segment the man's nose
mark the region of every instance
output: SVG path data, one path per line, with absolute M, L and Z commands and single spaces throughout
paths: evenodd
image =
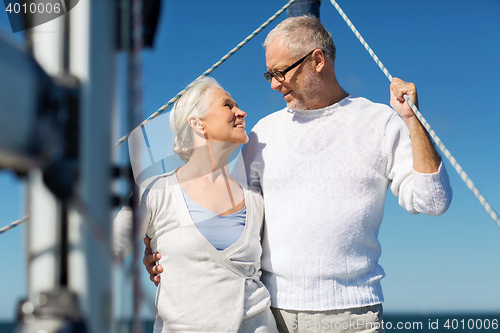
M 272 77 L 271 83 L 271 87 L 273 90 L 277 90 L 278 88 L 282 83 L 277 80 L 276 78 Z

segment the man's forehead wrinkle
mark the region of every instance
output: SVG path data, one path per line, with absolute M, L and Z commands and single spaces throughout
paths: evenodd
M 290 51 L 288 47 L 284 43 L 282 39 L 278 35 L 266 49 L 266 65 L 269 72 L 271 72 L 279 70 L 283 70 L 289 66 L 290 58 L 289 60 Z M 270 59 L 268 50 L 271 49 L 273 55 Z
M 271 72 L 276 71 L 281 65 L 281 67 L 285 66 L 285 65 L 284 61 L 281 61 L 284 64 L 280 64 L 280 60 L 280 59 L 275 56 L 271 58 L 268 57 L 266 52 L 266 65 L 269 72 Z

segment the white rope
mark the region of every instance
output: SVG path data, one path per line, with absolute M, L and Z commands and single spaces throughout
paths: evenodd
M 207 76 L 212 72 L 243 46 L 254 37 L 262 30 L 273 21 L 284 11 L 297 0 L 291 0 L 285 5 L 250 35 L 241 42 L 207 70 L 201 75 L 171 99 L 159 109 L 145 120 L 137 127 L 144 126 L 162 113 L 170 106 L 174 103 L 190 88 L 200 79 Z M 115 145 L 115 147 L 120 145 L 127 140 L 131 133 L 130 131 L 129 133 L 122 137 Z
M 10 224 L 0 229 L 0 235 L 22 224 L 27 221 L 30 217 L 30 215 L 27 215 L 21 219 L 13 222 Z
M 477 188 L 467 174 L 457 162 L 434 131 L 415 105 L 410 100 L 407 95 L 403 95 L 406 101 L 429 134 L 432 139 L 439 148 L 444 154 L 459 175 L 476 197 L 485 210 L 489 215 L 497 224 L 500 228 L 500 220 L 499 216 Z M 344 20 L 380 68 L 391 82 L 393 78 L 388 71 L 363 38 L 335 0 L 330 0 Z

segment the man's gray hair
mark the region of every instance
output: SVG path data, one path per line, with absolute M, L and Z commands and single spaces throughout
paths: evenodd
M 223 89 L 216 80 L 210 77 L 205 77 L 196 82 L 194 86 L 187 90 L 175 104 L 170 114 L 170 125 L 174 135 L 174 144 L 173 151 L 180 156 L 183 161 L 188 161 L 191 156 L 194 147 L 193 132 L 187 119 L 191 116 L 195 116 L 201 119 L 207 115 L 211 104 L 210 94 L 206 93 L 212 89 Z
M 303 56 L 315 49 L 321 49 L 330 60 L 334 63 L 336 54 L 336 49 L 331 35 L 319 21 L 316 17 L 309 15 L 287 18 L 275 27 L 268 35 L 263 45 L 266 48 L 273 42 L 276 37 L 281 36 L 283 42 L 293 56 L 298 58 Z

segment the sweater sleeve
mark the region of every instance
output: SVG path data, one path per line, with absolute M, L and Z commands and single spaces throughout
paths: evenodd
M 263 164 L 262 157 L 262 145 L 259 141 L 259 136 L 257 133 L 256 128 L 258 128 L 258 123 L 252 130 L 249 135 L 249 142 L 243 146 L 241 153 L 241 157 L 237 162 L 234 167 L 236 178 L 241 184 L 246 183 L 252 189 L 262 193 L 261 182 L 261 168 Z
M 400 206 L 413 214 L 421 213 L 429 215 L 441 215 L 446 211 L 451 203 L 452 195 L 452 191 L 448 175 L 442 161 L 439 169 L 436 173 L 426 174 L 420 173 L 413 170 L 413 156 L 410 136 L 407 127 L 397 114 L 394 114 L 388 122 L 386 130 L 384 145 L 386 149 L 387 163 L 386 175 L 390 182 L 390 188 L 392 193 L 398 198 Z

